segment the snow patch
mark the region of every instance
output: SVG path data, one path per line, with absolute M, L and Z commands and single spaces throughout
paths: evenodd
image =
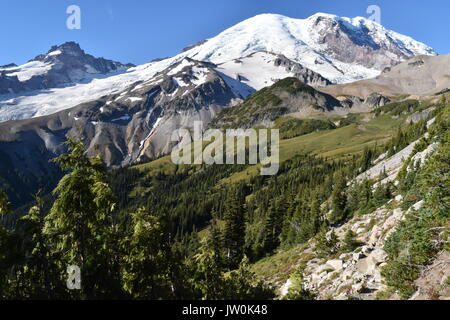
M 155 122 L 150 132 L 145 139 L 140 142 L 139 150 L 139 154 L 141 152 L 143 148 L 146 141 L 151 137 L 155 130 L 158 126 L 160 122 L 163 118 L 164 117 L 159 117 Z
M 127 114 L 118 118 L 116 118 L 110 121 L 113 121 L 111 122 L 123 121 L 127 121 L 131 119 L 130 115 Z
M 173 79 L 177 86 L 181 87 L 185 87 L 190 85 L 189 84 L 183 81 L 182 78 L 180 78 L 174 77 Z
M 130 97 L 126 100 L 128 100 L 132 102 L 142 101 L 144 99 L 141 97 Z
M 56 56 L 62 54 L 62 51 L 60 50 L 57 50 L 53 51 L 47 54 L 47 56 Z
M 174 75 L 182 71 L 184 68 L 192 65 L 192 63 L 185 59 L 184 60 L 171 70 L 168 74 L 170 76 Z

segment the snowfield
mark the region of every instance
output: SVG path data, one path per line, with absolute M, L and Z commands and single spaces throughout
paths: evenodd
M 265 52 L 259 52 L 247 57 L 229 61 L 219 65 L 218 70 L 231 78 L 236 79 L 240 77 L 242 82 L 256 90 L 258 90 L 271 85 L 277 81 L 287 77 L 294 76 L 293 72 L 286 71 L 284 68 L 275 66 L 274 62 L 277 57 L 275 55 Z
M 35 76 L 38 76 L 44 74 L 51 69 L 52 65 L 47 63 L 44 63 L 40 61 L 32 61 L 17 67 L 15 67 L 0 69 L 0 73 L 3 71 L 7 72 L 7 76 L 17 76 L 20 82 L 26 81 L 30 79 Z

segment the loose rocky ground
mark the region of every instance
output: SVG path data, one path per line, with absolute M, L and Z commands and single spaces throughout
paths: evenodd
M 419 210 L 423 204 L 422 200 L 416 203 L 407 212 L 395 207 L 403 200 L 399 195 L 395 200 L 391 200 L 387 205 L 381 207 L 370 214 L 356 217 L 344 225 L 333 230 L 339 239 L 343 240 L 347 231 L 351 230 L 357 234 L 357 240 L 361 242 L 361 246 L 352 252 L 343 253 L 337 256 L 326 259 L 313 258 L 307 262 L 303 270 L 304 288 L 316 292 L 319 299 L 333 299 L 337 300 L 353 298 L 354 299 L 371 300 L 379 298 L 386 299 L 400 299 L 397 295 L 391 292 L 384 282 L 381 273 L 381 269 L 386 263 L 388 254 L 383 250 L 384 245 L 390 234 L 394 232 L 399 222 L 412 210 Z M 443 251 L 437 255 L 434 261 L 427 269 L 423 270 L 422 275 L 415 281 L 418 291 L 410 298 L 414 300 L 430 299 L 450 300 L 450 285 L 448 281 L 450 274 L 450 253 Z M 288 280 L 280 290 L 281 296 L 285 295 L 292 284 L 292 280 Z M 304 253 L 314 253 L 316 244 L 312 243 L 305 249 Z

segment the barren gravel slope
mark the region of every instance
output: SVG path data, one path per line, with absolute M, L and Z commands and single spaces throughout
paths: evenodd
M 335 96 L 344 95 L 358 96 L 364 98 L 374 92 L 389 96 L 393 96 L 406 94 L 423 95 L 433 95 L 445 89 L 450 88 L 450 55 L 443 55 L 439 56 L 420 56 L 414 57 L 396 66 L 386 70 L 379 76 L 373 79 L 364 80 L 342 85 L 336 85 L 320 88 L 321 91 L 331 94 Z

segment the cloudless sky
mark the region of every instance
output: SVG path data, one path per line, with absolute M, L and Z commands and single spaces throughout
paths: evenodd
M 178 53 L 185 47 L 210 37 L 241 21 L 261 13 L 278 13 L 294 18 L 305 18 L 317 12 L 323 12 L 350 17 L 361 16 L 368 17 L 366 10 L 369 5 L 378 5 L 381 9 L 381 23 L 387 28 L 412 37 L 434 48 L 441 54 L 450 53 L 450 0 L 444 0 L 322 0 L 83 0 L 0 0 L 0 65 L 13 62 L 20 65 L 39 54 L 47 52 L 51 46 L 69 41 L 77 41 L 85 51 L 96 56 L 126 62 L 141 64 L 156 58 L 173 56 Z M 69 30 L 66 26 L 66 8 L 73 3 L 81 8 L 81 30 Z

